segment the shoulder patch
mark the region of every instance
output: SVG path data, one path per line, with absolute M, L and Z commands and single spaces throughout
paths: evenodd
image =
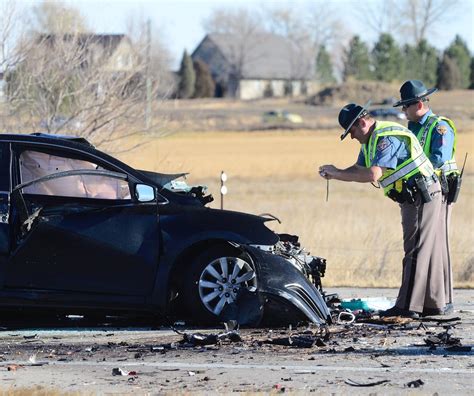
M 441 125 L 437 125 L 436 128 L 437 133 L 442 134 L 440 135 L 445 135 L 447 133 L 448 129 L 446 125 L 440 124 Z
M 381 139 L 380 142 L 378 142 L 376 149 L 378 151 L 382 151 L 389 147 L 391 144 L 390 140 L 386 138 L 385 139 Z

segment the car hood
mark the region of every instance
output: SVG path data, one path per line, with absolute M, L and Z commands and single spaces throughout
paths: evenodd
M 164 186 L 172 181 L 182 177 L 184 177 L 188 175 L 188 173 L 187 173 L 166 174 L 149 171 L 143 170 L 139 170 L 137 171 L 141 173 L 156 184 L 157 185 L 161 187 Z
M 201 240 L 218 239 L 243 244 L 274 245 L 279 241 L 279 236 L 265 226 L 265 222 L 274 220 L 270 218 L 232 211 L 212 209 L 203 207 L 196 207 L 191 210 L 187 210 L 167 211 L 166 205 L 160 208 L 160 222 L 163 233 L 165 239 L 172 240 L 186 240 L 188 244 L 193 244 Z

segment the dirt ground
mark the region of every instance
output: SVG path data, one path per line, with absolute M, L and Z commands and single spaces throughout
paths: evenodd
M 457 289 L 455 293 L 455 312 L 447 316 L 404 322 L 336 324 L 329 326 L 328 330 L 311 327 L 276 329 L 242 329 L 237 332 L 225 333 L 225 328 L 207 329 L 195 329 L 180 325 L 178 334 L 168 327 L 154 328 L 150 325 L 116 324 L 89 327 L 57 326 L 36 327 L 28 318 L 14 327 L 4 328 L 0 332 L 0 394 L 131 394 L 225 394 L 239 392 L 249 394 L 276 393 L 305 394 L 312 392 L 319 394 L 472 394 L 474 367 L 473 351 L 474 331 L 473 291 Z M 395 298 L 397 289 L 327 289 L 343 298 L 358 298 L 380 296 Z M 198 333 L 221 335 L 218 341 L 211 337 L 205 338 L 210 345 L 199 345 L 204 339 L 189 337 L 185 343 L 183 333 L 190 335 Z M 439 323 L 438 318 L 451 321 Z

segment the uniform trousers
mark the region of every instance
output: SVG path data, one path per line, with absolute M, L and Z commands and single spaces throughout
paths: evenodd
M 414 203 L 406 203 L 400 204 L 402 221 L 404 253 L 401 287 L 395 304 L 398 308 L 421 313 L 423 308 L 440 309 L 445 308 L 445 293 L 443 260 L 436 245 L 442 201 L 440 182 L 434 182 L 428 189 L 432 199 L 429 203 L 423 203 L 421 196 L 417 196 Z
M 441 213 L 439 220 L 437 239 L 436 244 L 440 246 L 440 251 L 443 261 L 444 278 L 445 296 L 446 304 L 453 304 L 453 292 L 452 271 L 450 255 L 449 234 L 449 228 L 453 204 L 447 204 L 447 195 L 443 195 L 441 207 Z

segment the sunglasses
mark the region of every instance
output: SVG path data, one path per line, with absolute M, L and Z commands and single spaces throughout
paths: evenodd
M 418 103 L 420 101 L 414 101 L 416 102 L 412 102 L 402 106 L 402 109 L 405 110 L 409 107 L 413 105 Z

